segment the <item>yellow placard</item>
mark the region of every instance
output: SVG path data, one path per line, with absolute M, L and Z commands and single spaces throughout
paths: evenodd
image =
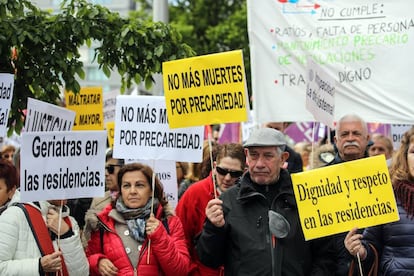
M 222 53 L 214 54 L 167 62 L 163 62 L 163 79 L 164 89 L 168 119 L 170 128 L 175 128 L 234 122 L 240 122 L 247 121 L 249 106 L 247 94 L 245 72 L 243 61 L 242 50 L 236 50 Z
M 103 111 L 103 96 L 102 87 L 85 87 L 80 89 L 79 93 L 75 94 L 71 91 L 65 91 L 65 95 L 66 105 L 67 108 L 76 112 L 75 122 L 74 123 L 73 130 L 104 130 Z
M 308 240 L 348 231 L 355 227 L 362 228 L 400 220 L 399 216 L 385 157 L 380 155 L 316 169 L 292 175 L 293 188 L 298 206 L 301 225 L 304 233 L 305 239 Z
M 112 122 L 107 122 L 106 125 L 108 144 L 110 148 L 113 148 L 114 142 L 114 136 L 115 130 L 114 128 L 115 124 L 112 120 Z

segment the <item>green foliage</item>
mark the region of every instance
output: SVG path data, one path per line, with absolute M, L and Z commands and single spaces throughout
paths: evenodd
M 83 45 L 91 45 L 91 41 L 98 41 L 98 46 L 95 50 L 95 58 L 105 75 L 110 76 L 112 69 L 120 72 L 123 90 L 130 87 L 134 82 L 138 83 L 144 81 L 148 87 L 153 83 L 152 74 L 161 72 L 162 62 L 191 56 L 195 54 L 189 46 L 183 43 L 181 35 L 172 26 L 158 22 L 155 23 L 138 17 L 121 18 L 117 13 L 110 12 L 107 8 L 97 5 L 93 5 L 83 0 L 70 0 L 63 1 L 60 14 L 52 14 L 40 10 L 26 0 L 0 0 L 0 72 L 15 73 L 15 85 L 9 124 L 9 134 L 15 129 L 19 133 L 23 125 L 22 110 L 26 108 L 27 98 L 31 97 L 51 103 L 57 103 L 63 90 L 70 90 L 76 93 L 81 89 L 76 77 L 83 79 L 85 75 L 83 64 L 80 60 L 79 48 Z M 12 57 L 12 50 L 17 53 L 17 57 Z

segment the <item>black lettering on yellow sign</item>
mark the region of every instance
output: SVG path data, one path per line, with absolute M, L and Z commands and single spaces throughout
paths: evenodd
M 308 185 L 308 182 L 295 184 L 295 189 L 297 189 L 297 198 L 299 202 L 306 201 L 311 201 L 312 205 L 317 206 L 321 199 L 339 195 L 343 193 L 349 200 L 354 193 L 365 189 L 367 197 L 373 193 L 374 189 L 378 188 L 384 185 L 390 185 L 389 179 L 387 174 L 383 172 L 377 171 L 377 172 L 349 179 L 344 179 L 337 175 L 332 179 L 326 177 L 319 180 L 319 184 Z M 331 212 L 327 212 L 318 208 L 315 215 L 303 218 L 303 224 L 306 229 L 311 229 L 329 226 L 335 224 L 341 224 L 353 221 L 375 217 L 385 216 L 396 212 L 390 201 L 376 197 L 367 203 L 361 203 L 357 201 L 349 201 L 347 207 Z
M 204 86 L 218 85 L 223 84 L 242 82 L 243 80 L 243 71 L 241 65 L 236 65 L 238 66 L 231 66 L 215 68 L 204 69 L 202 70 L 204 83 L 203 82 Z
M 205 95 L 193 96 L 186 98 L 178 98 L 170 100 L 170 104 L 172 112 L 172 115 L 177 114 L 179 115 L 184 114 L 199 112 L 210 112 L 228 110 L 241 109 L 245 107 L 244 98 L 243 99 L 244 94 L 240 91 L 238 92 L 228 92 L 216 94 Z
M 307 229 L 313 229 L 319 227 L 323 227 L 328 226 L 334 224 L 339 224 L 357 220 L 388 215 L 397 211 L 392 208 L 391 202 L 387 201 L 382 202 L 376 197 L 375 202 L 370 203 L 366 205 L 362 205 L 356 201 L 353 203 L 349 203 L 349 208 L 342 210 L 338 210 L 333 213 L 328 212 L 328 213 L 322 211 L 318 209 L 317 211 L 317 215 L 315 216 L 308 217 L 303 220 L 304 227 Z
M 239 83 L 243 81 L 243 69 L 241 65 L 232 65 L 230 66 L 201 69 L 201 73 L 197 70 L 192 70 L 191 66 L 187 71 L 181 73 L 181 75 L 177 73 L 169 74 L 167 78 L 168 88 L 170 90 L 186 89 L 191 88 L 205 86 L 210 86 L 226 84 Z
M 96 94 L 76 94 L 70 93 L 68 99 L 68 105 L 81 105 L 96 104 L 100 104 L 101 100 L 101 95 L 100 93 Z
M 101 120 L 100 115 L 99 113 L 95 114 L 80 114 L 79 117 L 79 124 L 77 125 L 99 125 L 101 124 Z

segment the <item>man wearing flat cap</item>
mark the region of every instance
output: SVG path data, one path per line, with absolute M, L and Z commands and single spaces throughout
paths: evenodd
M 197 249 L 201 262 L 210 267 L 217 267 L 224 264 L 225 275 L 249 276 L 282 275 L 329 275 L 332 267 L 328 256 L 324 256 L 323 244 L 321 240 L 305 241 L 300 225 L 299 218 L 290 175 L 282 166 L 289 155 L 285 150 L 286 142 L 283 134 L 277 130 L 270 128 L 263 128 L 253 131 L 244 145 L 247 160 L 248 170 L 242 177 L 239 184 L 232 187 L 222 194 L 219 199 L 211 199 L 206 208 L 206 214 L 207 218 L 202 232 L 197 243 Z

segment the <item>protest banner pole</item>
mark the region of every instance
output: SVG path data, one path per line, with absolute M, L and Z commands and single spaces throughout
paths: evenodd
M 315 122 L 313 122 L 312 126 L 312 130 L 311 147 L 311 156 L 314 156 L 315 152 L 315 140 L 314 142 L 315 138 Z M 311 158 L 311 162 L 310 166 L 312 170 L 314 167 L 314 158 Z M 319 125 L 318 126 L 319 128 Z
M 363 276 L 363 273 L 361 261 L 360 256 L 358 251 L 357 253 L 357 257 L 360 273 L 360 275 Z
M 212 141 L 211 128 L 209 129 L 208 138 L 209 149 L 210 161 L 212 171 L 214 169 L 213 164 L 212 147 Z M 216 187 L 216 178 L 214 173 L 212 173 L 212 179 L 214 195 L 214 198 L 217 198 Z
M 60 250 L 60 238 L 61 228 L 62 214 L 63 204 L 63 200 L 61 200 L 60 203 L 59 217 L 58 226 L 57 243 L 58 250 Z M 59 272 L 59 275 L 63 275 L 63 267 L 62 267 Z
M 152 213 L 153 215 L 154 203 L 154 199 L 155 191 L 154 193 L 155 187 L 155 161 L 153 161 L 153 166 L 152 183 L 151 182 L 152 189 L 151 206 L 151 210 L 150 215 L 150 217 Z M 147 264 L 149 264 L 150 256 L 151 241 L 149 238 L 148 245 L 148 251 L 147 260 Z

